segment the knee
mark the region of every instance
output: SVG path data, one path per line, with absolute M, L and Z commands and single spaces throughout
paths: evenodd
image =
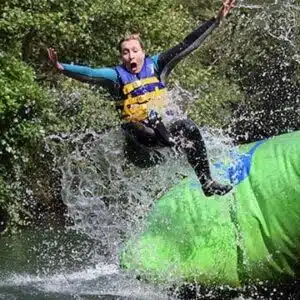
M 197 126 L 192 120 L 188 119 L 182 119 L 184 120 L 179 120 L 175 122 L 173 127 L 174 129 L 172 130 L 173 134 L 179 134 L 185 136 L 185 137 L 190 139 L 196 136 L 200 136 L 200 132 Z

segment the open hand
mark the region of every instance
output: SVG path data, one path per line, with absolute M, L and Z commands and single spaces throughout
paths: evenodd
M 236 0 L 223 0 L 223 4 L 219 12 L 218 17 L 220 19 L 221 19 L 227 16 L 227 15 L 231 10 L 234 6 L 235 8 Z
M 55 49 L 53 48 L 47 48 L 48 56 L 49 61 L 54 65 L 54 67 L 60 70 L 63 70 L 63 67 L 58 61 L 57 53 Z

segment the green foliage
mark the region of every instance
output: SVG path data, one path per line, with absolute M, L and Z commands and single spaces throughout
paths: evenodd
M 214 80 L 211 80 L 208 76 L 206 81 L 204 79 L 201 85 L 201 90 L 199 90 L 199 98 L 192 104 L 188 107 L 187 112 L 190 117 L 198 124 L 201 126 L 210 126 L 216 128 L 220 128 L 226 125 L 231 122 L 232 112 L 233 108 L 240 104 L 244 102 L 244 95 L 240 92 L 239 86 L 229 81 L 225 78 L 220 77 L 218 78 L 214 77 Z
M 217 14 L 217 11 L 220 7 L 220 1 L 216 0 L 206 1 L 208 0 L 192 0 L 188 1 L 184 0 L 175 0 L 176 3 L 177 1 L 180 5 L 185 7 L 193 17 L 196 20 L 203 21 L 207 20 L 211 18 Z
M 243 142 L 256 140 L 289 131 L 299 129 L 300 124 L 298 110 L 300 98 L 299 93 L 299 39 L 300 17 L 299 9 L 289 3 L 285 5 L 281 2 L 270 1 L 264 4 L 259 1 L 250 1 L 244 8 L 236 9 L 230 18 L 224 21 L 222 25 L 213 33 L 195 54 L 189 57 L 190 63 L 186 64 L 186 71 L 194 74 L 193 64 L 198 67 L 198 83 L 199 89 L 209 91 L 205 86 L 206 81 L 202 79 L 201 70 L 214 70 L 209 79 L 209 85 L 212 89 L 222 83 L 224 76 L 230 85 L 224 84 L 224 92 L 216 95 L 214 104 L 210 103 L 208 107 L 214 107 L 223 114 L 224 112 L 217 104 L 222 99 L 222 93 L 234 96 L 240 105 L 228 105 L 231 117 L 230 132 L 241 136 Z M 192 80 L 187 88 L 197 81 Z M 235 113 L 232 108 L 238 108 Z M 199 103 L 199 109 L 206 100 L 201 104 Z
M 61 81 L 60 87 L 49 89 L 48 93 L 53 97 L 55 105 L 52 112 L 52 120 L 46 126 L 47 132 L 57 133 L 58 132 L 85 132 L 88 130 L 100 131 L 120 125 L 119 118 L 115 109 L 114 102 L 107 100 L 111 97 L 103 91 L 92 87 L 87 84 L 83 84 L 71 79 L 65 79 Z
M 0 173 L 0 205 L 9 213 L 10 224 L 20 223 L 24 222 L 19 218 L 19 211 L 22 210 L 22 193 L 26 189 L 20 185 L 20 177 L 22 168 L 31 163 L 36 148 L 39 143 L 45 134 L 43 122 L 43 111 L 46 106 L 45 96 L 35 80 L 35 76 L 31 69 L 22 62 L 11 55 L 1 52 L 0 57 L 0 83 L 1 87 L 0 94 L 0 160 L 1 164 Z
M 0 147 L 0 157 L 3 165 L 9 164 L 16 160 L 26 161 L 27 157 L 24 153 L 24 147 L 33 146 L 44 134 L 43 126 L 41 122 L 40 116 L 45 105 L 45 99 L 41 89 L 36 82 L 34 74 L 31 69 L 19 60 L 9 55 L 2 52 L 0 55 L 0 86 L 1 84 L 0 97 L 1 101 L 0 108 L 0 130 L 1 134 Z
M 35 64 L 36 68 L 41 67 L 41 59 L 45 57 L 45 47 L 55 46 L 61 55 L 61 60 L 79 62 L 83 64 L 98 65 L 108 65 L 118 62 L 117 43 L 119 38 L 126 30 L 139 31 L 145 36 L 145 40 L 151 50 L 159 51 L 173 43 L 178 39 L 178 27 L 182 31 L 190 26 L 191 18 L 180 5 L 175 6 L 172 1 L 142 0 L 133 2 L 128 0 L 112 1 L 99 0 L 95 1 L 89 0 L 59 0 L 47 1 L 41 0 L 33 2 L 28 0 L 6 1 L 0 4 L 2 15 L 0 22 L 0 33 L 3 38 L 1 46 L 17 55 L 21 55 L 22 59 Z

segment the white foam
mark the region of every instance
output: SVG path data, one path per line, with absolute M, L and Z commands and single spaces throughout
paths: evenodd
M 17 286 L 40 285 L 45 285 L 43 284 L 54 286 L 56 291 L 58 287 L 67 285 L 71 282 L 81 282 L 94 280 L 98 278 L 115 274 L 119 274 L 119 269 L 117 265 L 110 264 L 106 265 L 104 264 L 100 264 L 93 267 L 87 269 L 70 273 L 63 273 L 55 274 L 48 276 L 42 276 L 27 274 L 13 274 L 9 277 L 0 282 L 0 286 Z M 53 289 L 50 290 L 53 291 Z
M 122 297 L 132 297 L 142 299 L 171 299 L 165 293 L 150 285 L 144 284 L 137 280 L 126 277 L 126 275 L 121 273 L 117 265 L 111 264 L 100 264 L 95 267 L 75 272 L 54 274 L 50 276 L 37 276 L 30 274 L 12 274 L 0 282 L 0 287 L 30 287 L 30 290 L 34 290 L 39 293 L 57 293 L 61 295 L 75 295 L 79 297 L 86 295 L 95 295 L 99 296 L 104 295 L 110 295 Z M 113 275 L 113 278 L 108 277 Z

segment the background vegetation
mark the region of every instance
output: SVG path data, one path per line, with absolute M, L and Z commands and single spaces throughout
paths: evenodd
M 139 0 L 135 1 L 123 0 L 2 0 L 0 6 L 0 163 L 0 230 L 9 223 L 11 229 L 16 224 L 26 224 L 38 219 L 43 219 L 45 212 L 52 217 L 61 218 L 64 212 L 57 183 L 59 175 L 53 168 L 52 156 L 45 147 L 45 137 L 60 132 L 68 133 L 83 132 L 89 129 L 101 131 L 119 124 L 108 94 L 98 88 L 86 85 L 64 77 L 51 68 L 46 58 L 46 47 L 53 46 L 57 49 L 60 61 L 93 66 L 107 66 L 117 64 L 119 60 L 116 46 L 119 38 L 126 30 L 139 31 L 142 35 L 149 53 L 156 53 L 164 50 L 180 41 L 200 23 L 216 15 L 221 3 L 216 0 Z M 170 79 L 170 86 L 179 85 L 194 95 L 194 101 L 189 101 L 184 105 L 187 113 L 200 125 L 223 128 L 238 142 L 247 142 L 292 130 L 299 129 L 299 51 L 300 15 L 299 0 L 265 1 L 240 1 L 232 14 L 207 40 L 203 46 L 177 67 Z

